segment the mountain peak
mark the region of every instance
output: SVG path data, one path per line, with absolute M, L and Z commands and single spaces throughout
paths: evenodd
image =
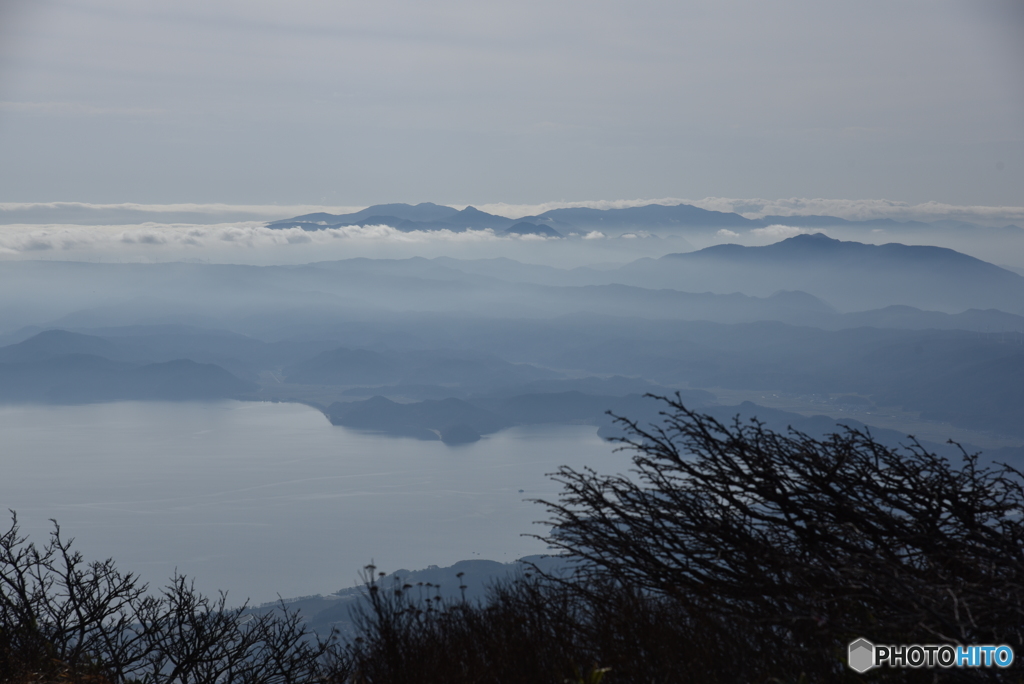
M 459 212 L 459 213 L 464 215 L 485 214 L 485 213 L 471 205 L 469 205 Z
M 831 238 L 822 232 L 817 232 L 813 233 L 806 233 L 797 235 L 781 241 L 782 242 L 810 242 L 812 241 L 822 243 L 828 242 L 837 243 L 841 242 L 840 240 Z
M 491 214 L 482 211 L 472 206 L 467 207 L 451 216 L 448 220 L 462 227 L 466 227 L 476 229 L 483 229 L 487 228 L 496 229 L 503 229 L 516 222 L 512 219 Z

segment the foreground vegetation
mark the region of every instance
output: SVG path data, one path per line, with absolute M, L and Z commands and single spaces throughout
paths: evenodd
M 495 586 L 481 604 L 438 599 L 430 586 L 385 585 L 367 568 L 367 599 L 357 613 L 358 636 L 343 643 L 334 636 L 317 639 L 288 611 L 256 617 L 198 595 L 182 577 L 156 594 L 107 562 L 86 565 L 56 531 L 40 550 L 18 535 L 16 520 L 0 541 L 0 667 L 8 681 L 275 682 L 715 682 L 864 681 L 845 665 L 846 645 L 861 636 L 877 643 L 1009 644 L 1024 659 L 1024 477 L 1010 466 L 983 467 L 973 455 L 954 465 L 913 443 L 894 452 L 854 429 L 819 441 L 798 433 L 779 435 L 754 422 L 725 425 L 666 398 L 662 424 L 645 427 L 621 418 L 635 470 L 628 477 L 562 468 L 553 475 L 564 487 L 559 500 L 544 503 L 552 530 L 546 541 L 568 557 L 571 570 L 559 575 L 532 574 Z M 1020 669 L 1009 671 L 874 670 L 865 678 L 880 681 L 1020 680 Z

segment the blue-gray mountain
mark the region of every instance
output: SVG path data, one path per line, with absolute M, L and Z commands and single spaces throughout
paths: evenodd
M 840 395 L 867 408 L 893 406 L 957 426 L 1024 436 L 1024 316 L 1024 277 L 948 249 L 899 245 L 867 245 L 805 234 L 765 247 L 724 246 L 609 268 L 558 269 L 501 259 L 363 259 L 268 267 L 191 264 L 95 264 L 48 262 L 6 262 L 0 272 L 0 320 L 10 326 L 18 311 L 30 310 L 35 326 L 11 332 L 0 350 L 0 396 L 6 401 L 102 401 L 121 398 L 216 398 L 291 399 L 317 405 L 342 424 L 462 442 L 502 426 L 536 421 L 585 422 L 595 425 L 627 395 L 683 389 L 709 391 L 693 400 L 714 403 L 718 389 L 817 395 L 833 414 L 846 412 L 832 401 Z M 377 396 L 385 398 L 359 408 L 359 400 Z M 438 402 L 413 410 L 408 402 Z M 78 334 L 45 332 L 58 327 Z M 424 207 L 436 218 L 443 209 Z
M 780 289 L 807 291 L 846 311 L 874 308 L 873 304 L 898 292 L 899 303 L 921 308 L 956 313 L 971 308 L 996 308 L 1016 314 L 1024 314 L 1024 277 L 1010 271 L 950 249 L 896 244 L 875 245 L 835 240 L 821 234 L 797 236 L 768 246 L 751 247 L 729 244 L 718 245 L 695 252 L 668 255 L 660 259 L 635 261 L 623 268 L 623 281 L 646 287 L 669 287 L 686 290 L 702 286 L 715 292 L 745 284 L 744 291 L 753 294 L 772 292 Z
M 251 393 L 257 388 L 255 384 L 238 378 L 219 366 L 181 359 L 159 363 L 137 364 L 112 360 L 97 353 L 119 356 L 116 345 L 102 338 L 56 330 L 43 332 L 21 343 L 0 349 L 0 401 L 9 402 L 82 403 L 123 400 L 202 400 L 241 397 Z
M 578 234 L 595 230 L 614 233 L 643 231 L 661 234 L 677 234 L 713 232 L 723 229 L 747 230 L 781 224 L 794 227 L 815 228 L 838 227 L 872 229 L 880 228 L 914 232 L 944 230 L 981 230 L 989 234 L 999 233 L 1019 238 L 1024 237 L 1024 229 L 1011 225 L 998 229 L 989 229 L 965 222 L 940 221 L 932 223 L 886 219 L 855 221 L 829 216 L 768 216 L 758 219 L 749 219 L 735 213 L 706 210 L 690 205 L 652 205 L 613 209 L 573 208 L 553 209 L 537 215 L 515 219 L 489 214 L 470 206 L 462 211 L 429 202 L 416 205 L 400 204 L 375 205 L 355 213 L 338 215 L 315 213 L 267 223 L 270 228 L 286 228 L 297 227 L 307 230 L 321 230 L 326 228 L 357 225 L 388 225 L 404 231 L 445 229 L 455 231 L 492 229 L 500 232 L 521 221 L 546 227 L 553 231 L 552 236 Z
M 389 260 L 356 259 L 291 266 L 258 266 L 186 264 L 72 264 L 57 262 L 10 262 L 0 272 L 0 319 L 13 329 L 19 322 L 65 328 L 104 327 L 173 322 L 277 337 L 280 329 L 295 337 L 338 320 L 458 313 L 463 315 L 507 318 L 569 315 L 584 312 L 606 315 L 717 321 L 727 323 L 772 320 L 830 328 L 843 328 L 882 320 L 858 313 L 898 305 L 956 315 L 972 310 L 998 309 L 1002 313 L 970 314 L 971 321 L 884 313 L 885 325 L 956 327 L 975 324 L 979 330 L 1020 329 L 1006 314 L 1020 315 L 1024 306 L 1024 276 L 950 250 L 900 245 L 877 246 L 831 240 L 822 236 L 800 236 L 766 247 L 721 246 L 678 256 L 638 260 L 614 269 L 563 269 L 523 264 L 508 259 L 460 260 L 450 258 Z M 60 282 L 74 282 L 74 287 L 54 288 Z
M 520 219 L 511 219 L 486 213 L 471 206 L 461 210 L 429 203 L 416 205 L 396 204 L 376 205 L 352 214 L 336 215 L 317 213 L 272 222 L 266 225 L 273 228 L 297 227 L 310 230 L 356 225 L 389 225 L 403 231 L 448 229 L 455 231 L 492 229 L 502 231 L 522 222 L 547 229 L 552 232 L 546 234 L 555 237 L 575 231 L 606 230 L 622 231 L 659 229 L 673 231 L 690 228 L 747 228 L 768 225 L 758 221 L 752 221 L 737 214 L 704 210 L 690 205 L 652 205 L 631 208 L 602 210 L 583 208 L 556 209 Z

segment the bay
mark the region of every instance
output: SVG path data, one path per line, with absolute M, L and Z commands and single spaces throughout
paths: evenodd
M 114 558 L 121 569 L 136 572 L 156 587 L 176 571 L 194 578 L 198 589 L 209 594 L 226 589 L 231 604 L 330 592 L 357 584 L 360 568 L 373 561 L 380 570 L 414 569 L 478 558 L 505 562 L 547 550 L 542 542 L 522 535 L 546 532 L 544 508 L 527 499 L 555 499 L 561 488 L 546 475 L 560 465 L 591 466 L 602 472 L 626 471 L 629 457 L 598 437 L 593 426 L 549 425 L 508 429 L 469 445 L 449 446 L 442 443 L 362 433 L 331 425 L 318 410 L 299 404 L 225 401 L 212 403 L 126 402 L 77 406 L 0 406 L 0 507 L 16 511 L 23 531 L 37 544 L 45 540 L 54 518 L 88 560 Z

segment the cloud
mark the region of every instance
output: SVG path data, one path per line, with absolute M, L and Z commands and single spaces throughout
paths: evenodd
M 28 224 L 4 226 L 0 234 L 0 253 L 7 255 L 30 255 L 34 252 L 52 251 L 65 253 L 68 257 L 83 256 L 90 252 L 129 254 L 153 258 L 177 258 L 182 252 L 194 253 L 205 250 L 286 248 L 290 246 L 325 246 L 341 242 L 389 244 L 468 244 L 512 242 L 542 242 L 554 238 L 532 235 L 497 236 L 491 229 L 457 232 L 448 230 L 403 232 L 386 225 L 347 226 L 316 231 L 305 231 L 299 228 L 269 229 L 261 221 L 211 225 L 147 223 L 133 226 L 32 225 Z
M 669 206 L 688 204 L 708 210 L 735 213 L 754 219 L 770 216 L 794 216 L 825 215 L 854 220 L 891 219 L 902 221 L 956 220 L 989 225 L 1024 224 L 1024 206 L 968 206 L 931 202 L 915 204 L 882 199 L 825 199 L 792 198 L 775 200 L 708 197 L 694 200 L 674 198 L 568 201 L 555 201 L 536 204 L 489 203 L 472 205 L 482 211 L 510 218 L 521 218 L 560 208 L 618 209 L 656 204 Z M 138 203 L 107 204 L 74 202 L 18 203 L 0 203 L 0 224 L 28 223 L 41 224 L 86 224 L 99 225 L 155 223 L 223 223 L 227 221 L 269 221 L 312 213 L 348 214 L 364 209 L 364 205 L 349 206 L 300 204 L 292 205 L 240 205 L 217 203 L 142 204 Z M 462 209 L 469 205 L 453 203 L 452 208 Z
M 569 201 L 554 201 L 536 204 L 523 204 L 493 203 L 472 205 L 478 209 L 485 212 L 509 218 L 520 218 L 537 215 L 554 209 L 569 208 L 618 209 L 658 204 L 669 206 L 692 203 L 686 200 L 675 198 L 662 198 L 659 199 L 601 200 Z M 456 205 L 451 206 L 461 209 L 469 205 Z
M 749 231 L 751 235 L 759 239 L 767 239 L 775 241 L 786 239 L 803 234 L 822 233 L 826 232 L 819 229 L 806 229 L 778 224 L 774 224 L 763 228 L 753 229 Z
M 121 234 L 120 241 L 127 244 L 137 244 L 160 245 L 167 243 L 167 236 L 156 230 L 151 228 L 141 228 L 135 231 L 126 231 Z
M 727 239 L 731 240 L 739 238 L 739 234 L 733 231 L 724 228 L 717 231 L 716 236 L 721 239 Z

